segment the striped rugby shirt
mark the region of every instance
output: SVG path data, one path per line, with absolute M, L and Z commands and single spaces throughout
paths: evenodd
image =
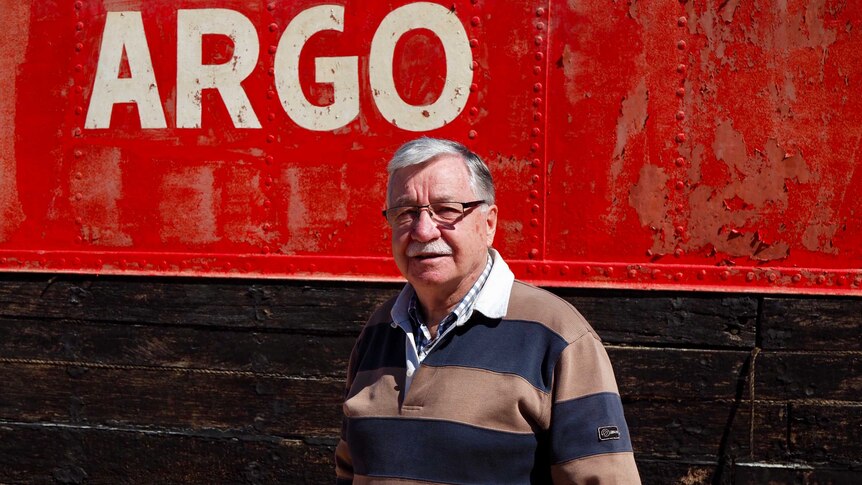
M 482 483 L 505 484 L 542 483 L 591 483 L 640 484 L 631 443 L 611 365 L 600 340 L 588 323 L 570 304 L 550 293 L 517 281 L 497 252 L 492 250 L 493 268 L 475 300 L 472 314 L 464 325 L 456 326 L 432 348 L 424 360 L 411 369 L 408 348 L 413 335 L 391 317 L 397 299 L 390 300 L 373 314 L 356 343 L 349 364 L 341 438 L 336 450 L 336 471 L 338 483 Z M 407 387 L 409 373 L 413 382 Z

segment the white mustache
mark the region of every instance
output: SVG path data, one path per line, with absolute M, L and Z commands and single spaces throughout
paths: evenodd
M 437 239 L 432 241 L 424 243 L 422 242 L 414 241 L 409 244 L 407 250 L 407 257 L 413 257 L 421 255 L 450 255 L 454 252 L 451 247 L 441 239 Z

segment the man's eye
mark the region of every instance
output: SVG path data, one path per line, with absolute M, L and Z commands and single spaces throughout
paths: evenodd
M 433 206 L 433 210 L 435 214 L 441 217 L 449 217 L 453 218 L 459 216 L 462 212 L 459 206 L 446 204 L 448 205 Z
M 399 212 L 396 218 L 397 220 L 402 222 L 411 220 L 415 218 L 418 214 L 418 210 L 410 208 L 406 208 Z

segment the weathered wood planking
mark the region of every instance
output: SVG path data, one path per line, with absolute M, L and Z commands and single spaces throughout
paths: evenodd
M 28 275 L 4 275 L 0 280 L 0 483 L 154 482 L 332 483 L 331 453 L 340 427 L 341 382 L 352 343 L 372 308 L 398 292 L 399 285 L 383 284 Z M 844 298 L 795 298 L 593 290 L 553 289 L 576 305 L 604 338 L 616 372 L 645 483 L 759 483 L 773 479 L 810 483 L 862 483 L 860 359 L 858 301 Z

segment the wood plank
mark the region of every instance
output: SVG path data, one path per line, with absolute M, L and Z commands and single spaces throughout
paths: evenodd
M 817 399 L 858 401 L 862 403 L 862 352 L 847 353 L 837 352 L 763 352 L 757 357 L 756 372 L 756 398 L 778 400 L 810 400 Z
M 721 350 L 704 350 L 633 347 L 622 347 L 606 345 L 615 372 L 621 395 L 643 399 L 661 398 L 678 400 L 683 399 L 707 399 L 716 398 L 733 399 L 744 386 L 747 375 L 746 363 L 750 355 L 746 352 Z
M 828 467 L 818 464 L 816 469 L 811 465 L 802 463 L 735 463 L 734 468 L 735 483 L 746 484 L 797 484 L 816 485 L 857 484 L 862 483 L 862 470 L 847 468 Z
M 636 460 L 642 483 L 647 484 L 674 484 L 697 485 L 705 485 L 713 483 L 717 472 L 717 466 L 713 463 L 704 463 L 668 460 L 657 460 L 636 458 Z
M 40 366 L 0 364 L 0 382 L 5 383 L 0 398 L 0 419 L 12 421 L 117 426 L 153 427 L 162 429 L 225 430 L 242 430 L 287 437 L 336 436 L 340 431 L 343 382 L 332 379 L 304 379 L 242 374 L 228 374 L 159 369 Z
M 400 285 L 373 283 L 277 281 L 269 280 L 214 280 L 208 279 L 101 277 L 70 275 L 16 275 L 0 276 L 0 316 L 21 318 L 76 319 L 92 321 L 171 325 L 189 325 L 343 333 L 357 334 L 375 307 L 398 292 Z
M 270 483 L 334 483 L 332 459 L 334 447 L 331 443 L 236 435 L 195 435 L 137 430 L 100 429 L 81 427 L 66 427 L 0 422 L 0 483 L 59 483 L 72 484 L 95 483 L 243 483 L 257 484 Z
M 153 366 L 246 371 L 286 374 L 297 376 L 327 376 L 343 378 L 355 337 L 351 335 L 305 334 L 241 330 L 214 330 L 204 327 L 154 326 L 58 320 L 24 320 L 0 318 L 0 356 L 7 359 L 61 360 L 65 361 L 140 366 Z
M 762 327 L 762 345 L 764 349 L 820 350 L 825 351 L 862 351 L 862 304 L 862 299 L 830 298 L 765 298 L 763 304 Z
M 852 465 L 858 468 L 862 466 L 862 407 L 862 403 L 853 405 L 794 404 L 790 406 L 790 438 L 791 456 L 809 462 Z
M 587 319 L 605 341 L 610 343 L 655 344 L 666 346 L 698 346 L 732 348 L 753 348 L 755 343 L 755 330 L 758 303 L 756 297 L 707 294 L 689 294 L 682 296 L 677 293 L 603 291 L 561 288 L 555 288 L 551 290 L 572 303 Z

